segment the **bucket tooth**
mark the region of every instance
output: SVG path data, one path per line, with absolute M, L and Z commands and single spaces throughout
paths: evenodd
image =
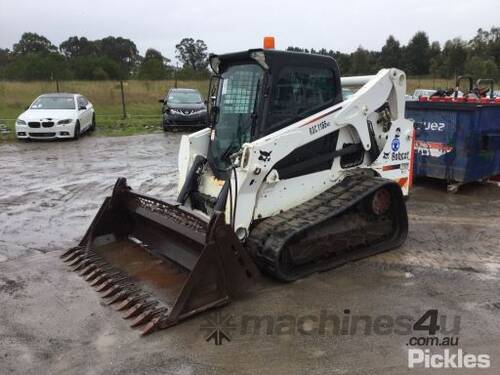
M 65 258 L 62 260 L 66 263 L 69 263 L 73 261 L 75 259 L 85 254 L 84 250 L 80 249 L 75 251 Z
M 135 294 L 128 297 L 121 303 L 117 306 L 116 310 L 118 311 L 122 311 L 130 308 L 139 302 L 143 301 L 149 297 L 149 295 L 145 294 Z
M 114 296 L 109 296 L 112 297 L 107 302 L 108 305 L 123 301 L 131 295 L 136 292 L 137 292 L 137 289 L 128 289 L 126 288 L 128 287 L 122 286 L 120 291 L 116 293 L 114 293 Z
M 113 285 L 109 288 L 106 290 L 102 290 L 103 294 L 100 297 L 107 298 L 111 297 L 123 290 L 123 287 L 115 284 L 116 285 Z
M 74 267 L 73 266 L 72 271 L 78 271 L 86 267 L 97 260 L 96 256 L 92 255 L 90 256 L 88 256 L 81 262 Z
M 72 268 L 72 269 L 73 272 L 77 272 L 84 268 L 88 265 L 91 260 L 85 259 L 84 260 Z
M 127 298 L 127 297 L 130 293 L 122 290 L 122 291 L 117 293 L 105 303 L 108 305 L 111 305 L 118 302 L 122 301 Z
M 90 282 L 107 271 L 104 266 L 96 266 L 96 268 L 88 274 L 85 278 L 86 281 Z
M 83 268 L 79 274 L 81 276 L 87 276 L 90 272 L 94 271 L 97 267 L 97 265 L 93 263 L 89 263 Z
M 81 272 L 79 272 L 79 275 L 82 276 L 86 276 L 99 267 L 101 267 L 105 265 L 105 262 L 103 261 L 98 261 L 90 260 L 81 268 Z
M 96 290 L 98 292 L 104 292 L 111 288 L 114 284 L 115 283 L 111 280 L 113 279 L 107 279 L 102 283 L 98 284 Z
M 83 255 L 80 255 L 75 258 L 70 262 L 68 262 L 68 265 L 71 267 L 73 267 L 77 265 L 82 262 L 82 261 L 86 259 L 86 255 L 85 254 L 81 254 Z
M 169 314 L 164 313 L 154 318 L 148 323 L 146 325 L 143 329 L 140 336 L 144 336 L 149 334 L 159 329 L 160 329 L 161 323 L 168 315 Z
M 105 298 L 111 297 L 124 290 L 125 288 L 133 286 L 133 282 L 120 283 L 119 280 L 118 282 L 102 294 L 102 297 Z
M 82 247 L 78 246 L 76 247 L 71 248 L 64 253 L 59 257 L 64 260 L 74 253 L 83 249 Z
M 111 272 L 108 270 L 102 268 L 98 268 L 93 275 L 89 275 L 87 279 L 90 283 L 91 286 L 96 286 L 102 283 L 111 277 L 117 275 L 118 273 L 117 271 L 113 272 Z
M 136 304 L 127 311 L 123 318 L 126 319 L 132 318 L 140 314 L 145 310 L 150 307 L 152 307 L 157 304 L 157 301 L 150 301 L 148 302 L 141 302 Z
M 136 318 L 130 326 L 131 327 L 135 327 L 148 323 L 156 316 L 166 311 L 167 310 L 164 306 L 159 308 L 151 308 L 147 309 Z
M 126 276 L 118 277 L 119 276 L 118 272 L 117 274 L 111 274 L 107 273 L 102 275 L 100 280 L 98 281 L 94 281 L 94 285 L 90 284 L 93 286 L 97 286 L 96 291 L 98 292 L 102 292 L 107 290 L 114 285 L 119 281 L 126 279 Z
M 97 274 L 93 280 L 90 280 L 90 285 L 93 286 L 98 286 L 110 278 L 111 276 L 110 274 L 104 271 L 98 274 Z

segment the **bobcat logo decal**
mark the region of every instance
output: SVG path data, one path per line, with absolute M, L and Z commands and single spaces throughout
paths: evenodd
M 258 151 L 260 152 L 260 156 L 259 156 L 258 160 L 265 162 L 267 162 L 271 160 L 271 155 L 272 151 L 267 152 L 265 151 Z

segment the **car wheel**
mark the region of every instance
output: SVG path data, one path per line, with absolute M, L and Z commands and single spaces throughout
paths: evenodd
M 75 126 L 73 138 L 75 140 L 79 139 L 80 135 L 80 124 L 78 120 Z
M 92 133 L 95 130 L 96 126 L 95 112 L 92 117 L 92 122 L 90 127 L 89 129 Z

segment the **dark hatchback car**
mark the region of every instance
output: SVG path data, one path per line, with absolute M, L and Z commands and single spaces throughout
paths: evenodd
M 206 127 L 207 123 L 207 108 L 199 91 L 195 89 L 188 89 L 174 88 L 169 90 L 165 98 L 160 100 L 163 105 L 162 109 L 163 117 L 163 128 L 165 131 L 170 130 L 174 130 L 202 128 Z

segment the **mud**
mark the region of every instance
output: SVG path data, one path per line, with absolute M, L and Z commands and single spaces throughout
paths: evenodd
M 199 316 L 174 327 L 143 338 L 102 301 L 87 283 L 58 259 L 61 250 L 75 244 L 82 235 L 103 199 L 108 194 L 117 177 L 126 176 L 134 189 L 163 198 L 173 197 L 176 187 L 176 157 L 179 135 L 152 135 L 121 138 L 84 137 L 80 142 L 18 143 L 0 146 L 0 173 L 2 184 L 0 197 L 0 373 L 25 374 L 321 374 L 375 374 L 430 373 L 423 369 L 409 371 L 407 363 L 409 334 L 399 334 L 393 330 L 382 333 L 346 332 L 306 333 L 311 321 L 299 324 L 300 318 L 308 315 L 317 316 L 323 311 L 343 317 L 348 313 L 373 317 L 410 315 L 415 321 L 428 309 L 438 309 L 440 316 L 446 315 L 448 329 L 454 317 L 460 318 L 458 347 L 469 353 L 485 353 L 491 356 L 491 368 L 487 370 L 438 370 L 431 373 L 500 373 L 500 296 L 498 289 L 500 278 L 500 188 L 491 185 L 471 184 L 452 196 L 441 183 L 419 181 L 408 204 L 410 228 L 408 240 L 401 248 L 289 284 L 281 284 L 265 278 L 243 298 L 219 311 L 220 315 Z M 283 332 L 264 329 L 249 333 L 243 329 L 242 320 L 245 316 L 277 318 L 287 316 L 296 320 L 298 330 Z M 219 346 L 207 341 L 206 327 L 222 316 L 229 317 L 233 324 L 223 327 L 232 340 Z M 428 347 L 432 353 L 442 353 L 443 347 Z
M 0 209 L 0 262 L 20 256 L 60 249 L 70 246 L 81 238 L 92 217 L 112 188 L 117 178 L 122 176 L 127 177 L 132 188 L 142 192 L 166 199 L 176 193 L 176 174 L 178 145 L 180 138 L 180 134 L 156 135 L 115 138 L 84 137 L 77 142 L 70 141 L 54 142 L 18 142 L 0 145 L 0 174 L 1 178 Z

